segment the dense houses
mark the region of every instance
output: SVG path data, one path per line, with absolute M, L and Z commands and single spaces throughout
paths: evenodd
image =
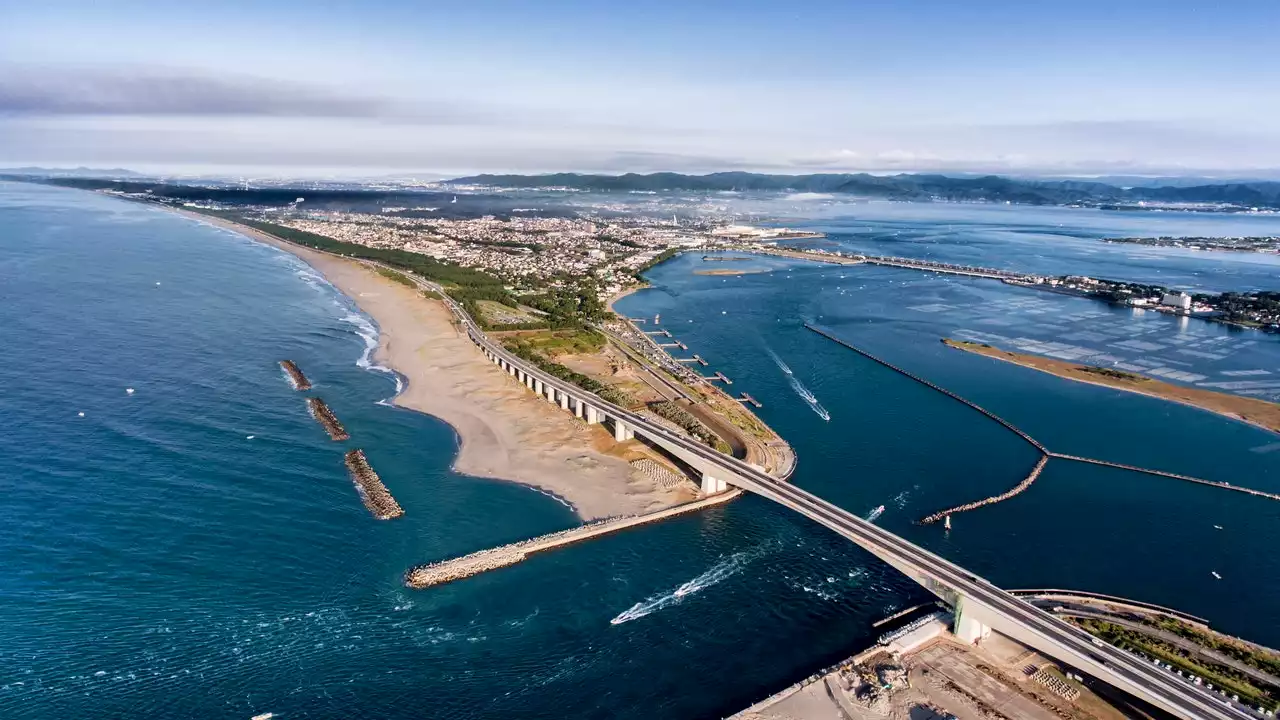
M 697 227 L 685 228 L 671 222 L 632 217 L 606 221 L 600 219 L 530 217 L 453 219 L 389 217 L 384 214 L 317 212 L 289 218 L 272 218 L 275 223 L 363 246 L 410 251 L 493 273 L 517 288 L 552 287 L 568 278 L 595 277 L 605 298 L 633 282 L 636 271 L 670 248 L 715 247 L 727 243 Z

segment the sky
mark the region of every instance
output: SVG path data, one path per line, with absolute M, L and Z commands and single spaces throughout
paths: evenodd
M 1280 177 L 1280 79 L 1274 56 L 1280 1 L 1079 0 L 1069 3 L 1002 0 L 789 0 L 585 1 L 231 0 L 209 3 L 139 0 L 0 0 L 0 166 L 125 167 L 146 172 L 314 176 L 455 175 L 479 172 L 708 172 L 737 169 L 770 172 L 985 172 L 1027 175 L 1189 175 Z

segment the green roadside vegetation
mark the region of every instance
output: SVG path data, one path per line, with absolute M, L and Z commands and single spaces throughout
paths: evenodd
M 234 218 L 235 221 L 288 241 L 323 251 L 355 258 L 378 261 L 413 273 L 425 279 L 433 281 L 447 287 L 455 287 L 515 306 L 515 298 L 504 288 L 501 279 L 482 271 L 440 261 L 427 255 L 397 249 L 373 248 L 337 240 L 324 236 L 271 223 L 243 218 Z
M 684 408 L 671 401 L 660 401 L 648 404 L 648 409 L 657 415 L 674 423 L 686 431 L 697 440 L 726 454 L 731 454 L 731 448 L 721 439 Z
M 548 374 L 570 383 L 598 396 L 606 401 L 624 408 L 633 410 L 643 405 L 634 396 L 620 389 L 607 385 L 558 363 L 541 354 L 535 347 L 525 342 L 522 336 L 503 337 L 503 345 L 513 354 L 532 363 Z
M 411 287 L 416 287 L 416 282 L 401 272 L 381 267 L 376 270 L 382 276 L 401 284 Z
M 1259 670 L 1280 678 L 1280 653 L 1240 642 L 1219 637 L 1187 623 L 1165 617 L 1148 617 L 1143 621 L 1147 624 L 1190 640 L 1201 646 L 1214 650 Z
M 483 330 L 583 329 L 587 324 L 603 321 L 609 313 L 599 298 L 596 282 L 593 278 L 558 277 L 549 280 L 554 286 L 517 296 L 504 285 L 503 280 L 486 272 L 439 260 L 423 254 L 398 249 L 372 248 L 285 226 L 226 213 L 206 211 L 206 213 L 238 222 L 284 240 L 323 251 L 359 259 L 373 260 L 437 283 L 475 319 Z M 521 303 L 546 313 L 546 318 L 523 323 L 489 323 L 477 303 L 484 300 L 500 303 L 518 313 Z M 397 282 L 411 281 L 382 272 Z
M 586 354 L 599 352 L 607 342 L 605 336 L 598 331 L 587 328 L 580 329 L 550 330 L 516 336 L 509 339 L 525 349 L 551 359 L 568 354 Z
M 1200 677 L 1207 683 L 1230 694 L 1238 695 L 1241 701 L 1253 707 L 1262 707 L 1274 710 L 1280 707 L 1280 688 L 1262 686 L 1253 679 L 1237 670 L 1198 657 L 1194 657 L 1186 650 L 1167 642 L 1106 621 L 1088 618 L 1073 620 L 1094 636 L 1123 649 L 1135 651 L 1170 664 L 1176 669 Z

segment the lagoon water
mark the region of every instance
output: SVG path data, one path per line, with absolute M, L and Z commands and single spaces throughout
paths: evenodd
M 451 428 L 432 418 L 383 405 L 397 381 L 365 360 L 375 328 L 346 300 L 292 257 L 223 231 L 141 206 L 74 191 L 0 183 L 0 417 L 4 422 L 0 501 L 0 718 L 229 717 L 274 712 L 278 718 L 721 717 L 859 648 L 875 636 L 871 621 L 928 597 L 889 567 L 799 517 L 758 498 L 534 558 L 513 568 L 422 593 L 400 587 L 407 566 L 571 525 L 574 515 L 558 501 L 518 485 L 461 476 L 449 470 L 458 442 Z M 1280 341 L 1271 336 L 1103 312 L 1089 301 L 900 271 L 755 260 L 767 273 L 724 278 L 693 275 L 703 261 L 689 254 L 651 271 L 654 288 L 626 298 L 619 308 L 634 316 L 662 312 L 664 325 L 765 404 L 760 414 L 795 444 L 800 462 L 794 481 L 862 514 L 886 505 L 878 522 L 1008 587 L 1060 586 L 1127 595 L 1201 614 L 1225 630 L 1280 646 L 1280 503 L 1114 470 L 1052 462 L 1033 489 L 1009 502 L 958 517 L 950 535 L 912 522 L 933 509 L 1011 487 L 1035 462 L 1030 449 L 997 425 L 800 327 L 807 319 L 972 399 L 1029 431 L 1051 448 L 1280 490 L 1280 446 L 1275 435 L 1184 407 L 1068 382 L 942 348 L 936 338 L 963 330 L 1104 349 L 1138 331 L 1148 346 L 1108 349 L 1127 361 L 1157 359 L 1210 379 L 1229 369 L 1280 372 Z M 340 461 L 348 447 L 362 447 L 407 514 L 394 522 L 376 522 L 361 505 Z M 294 358 L 353 435 L 349 443 L 329 442 L 275 363 Z M 1233 274 L 1261 272 L 1247 261 L 1226 260 Z M 1180 348 L 1227 356 L 1215 359 L 1177 353 Z

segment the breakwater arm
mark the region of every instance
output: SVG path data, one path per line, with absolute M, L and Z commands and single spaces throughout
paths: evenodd
M 1179 480 L 1233 491 L 1275 500 L 1280 500 L 1280 494 L 1267 492 L 1217 481 L 1213 481 L 1175 473 L 1102 460 L 1060 453 L 1049 453 L 1049 456 L 1054 458 L 1109 467 Z
M 974 403 L 954 393 L 908 371 L 890 363 L 841 339 L 826 331 L 806 322 L 804 327 L 877 363 L 957 401 L 971 408 L 1008 429 L 1030 444 L 1043 454 L 1048 452 L 1044 446 L 1028 434 L 1004 419 Z
M 307 400 L 308 407 L 312 415 L 316 420 L 326 431 L 334 441 L 341 441 L 346 440 L 350 437 L 329 407 L 321 399 L 310 396 Z
M 1027 490 L 1039 476 L 1050 458 L 1049 454 L 1043 454 L 1026 478 L 1006 492 L 977 501 L 960 505 L 940 511 L 923 518 L 919 522 L 923 524 L 932 524 L 953 514 L 968 511 L 1007 500 Z
M 281 360 L 279 364 L 295 390 L 302 391 L 311 389 L 312 385 L 294 362 L 290 360 Z
M 357 449 L 349 451 L 345 454 L 345 462 L 363 503 L 375 517 L 381 520 L 388 520 L 404 515 L 403 510 L 370 466 L 362 450 Z
M 460 557 L 414 567 L 405 573 L 405 586 L 415 589 L 422 589 L 451 582 L 519 563 L 531 554 L 546 551 L 589 539 L 724 503 L 741 495 L 742 491 L 735 489 L 704 499 L 642 515 L 607 519 L 510 544 L 471 553 Z

